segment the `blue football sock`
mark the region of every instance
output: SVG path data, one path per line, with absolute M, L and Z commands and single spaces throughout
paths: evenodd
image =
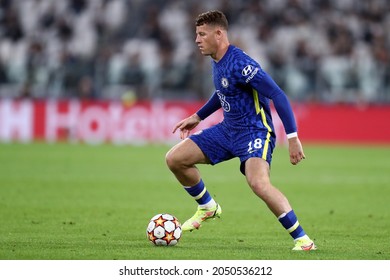
M 291 212 L 285 213 L 284 213 L 280 216 L 278 218 L 280 222 L 283 226 L 289 233 L 294 240 L 299 238 L 305 236 L 306 234 L 302 227 L 299 223 L 297 218 L 293 210 L 289 211 Z
M 202 180 L 200 180 L 200 182 L 194 186 L 190 187 L 184 187 L 184 188 L 197 202 L 200 206 L 204 206 L 206 207 L 215 205 L 215 202 L 207 190 Z

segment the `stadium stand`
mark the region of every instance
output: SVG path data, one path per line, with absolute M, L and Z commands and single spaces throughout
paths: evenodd
M 267 0 L 261 1 L 213 0 L 66 0 L 62 1 L 42 0 L 0 0 L 0 98 L 50 98 L 115 99 L 133 95 L 140 99 L 204 99 L 209 97 L 212 91 L 209 62 L 199 54 L 194 43 L 194 19 L 197 14 L 209 9 L 220 9 L 226 13 L 230 22 L 232 43 L 240 46 L 261 63 L 263 68 L 273 76 L 293 101 L 339 102 L 354 103 L 358 102 L 377 103 L 390 102 L 390 7 L 387 0 Z

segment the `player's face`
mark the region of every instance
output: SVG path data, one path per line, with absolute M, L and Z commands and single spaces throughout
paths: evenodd
M 196 28 L 196 39 L 195 41 L 200 51 L 203 55 L 208 56 L 214 57 L 218 49 L 218 44 L 217 37 L 218 29 L 215 27 L 205 24 L 204 25 L 198 26 Z

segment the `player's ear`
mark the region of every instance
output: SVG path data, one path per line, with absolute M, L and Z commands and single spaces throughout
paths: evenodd
M 221 29 L 218 28 L 218 30 L 217 28 L 215 33 L 218 39 L 222 37 L 223 33 Z

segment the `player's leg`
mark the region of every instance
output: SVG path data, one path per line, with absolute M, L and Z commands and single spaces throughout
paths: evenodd
M 252 157 L 245 162 L 245 174 L 249 185 L 255 194 L 265 202 L 268 207 L 279 220 L 282 225 L 289 233 L 295 242 L 294 250 L 315 250 L 316 248 L 313 241 L 308 237 L 299 222 L 286 196 L 279 190 L 271 184 L 270 177 L 269 163 L 261 158 Z
M 169 168 L 176 177 L 179 182 L 184 186 L 193 186 L 197 184 L 201 180 L 201 176 L 199 171 L 195 165 L 201 163 L 209 163 L 209 161 L 201 150 L 191 139 L 187 138 L 170 149 L 166 155 L 166 162 Z
M 204 184 L 199 171 L 195 164 L 205 164 L 210 162 L 198 145 L 194 143 L 191 139 L 187 138 L 172 148 L 166 155 L 166 163 L 170 169 L 187 192 L 195 199 L 198 204 L 198 209 L 194 216 L 185 222 L 182 226 L 183 231 L 191 231 L 199 228 L 202 222 L 208 219 L 221 216 L 221 207 L 216 203 L 207 190 Z
M 283 213 L 286 213 L 292 210 L 288 200 L 279 190 L 272 185 L 270 181 L 269 170 L 269 166 L 268 162 L 260 158 L 254 157 L 248 159 L 245 163 L 245 173 L 247 181 L 249 185 L 255 194 L 259 197 L 266 203 L 268 207 L 277 217 Z

